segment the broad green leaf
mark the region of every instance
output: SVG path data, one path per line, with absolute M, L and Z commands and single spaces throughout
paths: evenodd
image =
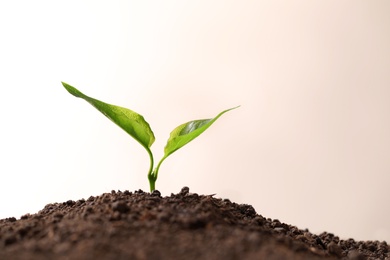
M 143 116 L 129 109 L 105 103 L 96 99 L 90 97 L 84 94 L 75 88 L 66 83 L 62 82 L 62 84 L 68 92 L 76 97 L 84 99 L 117 125 L 125 131 L 147 149 L 148 152 L 155 139 L 154 135 L 149 125 L 145 120 Z
M 238 107 L 234 107 L 223 111 L 213 118 L 209 119 L 198 120 L 190 121 L 179 126 L 174 129 L 170 134 L 170 136 L 164 149 L 164 156 L 163 160 L 171 154 L 185 145 L 197 137 L 201 134 L 207 129 L 221 116 L 225 113 Z

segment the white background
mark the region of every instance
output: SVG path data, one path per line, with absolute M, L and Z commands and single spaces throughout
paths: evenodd
M 37 1 L 1 1 L 0 6 L 0 109 L 1 117 L 0 140 L 0 218 L 35 213 L 49 203 L 86 198 L 115 190 L 149 190 L 146 174 L 149 164 L 147 153 L 139 144 L 87 103 L 68 94 L 59 82 L 65 81 L 91 96 L 107 102 L 130 108 L 145 116 L 157 137 L 152 149 L 157 161 L 161 158 L 164 145 L 172 128 L 189 120 L 213 117 L 221 111 L 237 105 L 242 107 L 224 115 L 203 135 L 167 159 L 161 167 L 157 187 L 164 196 L 179 192 L 183 186 L 189 186 L 192 192 L 230 199 L 235 202 L 253 205 L 259 214 L 318 233 L 327 230 L 345 239 L 350 237 L 359 240 L 390 240 L 390 1 L 228 1 Z

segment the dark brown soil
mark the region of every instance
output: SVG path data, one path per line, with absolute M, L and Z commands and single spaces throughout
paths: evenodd
M 324 233 L 317 235 L 290 225 L 258 215 L 252 206 L 233 203 L 227 200 L 191 193 L 186 187 L 178 194 L 163 198 L 158 191 L 147 193 L 140 190 L 133 193 L 127 191 L 106 193 L 99 196 L 81 200 L 50 204 L 36 214 L 22 216 L 21 219 L 9 218 L 0 220 L 0 259 L 178 259 L 328 259 L 390 259 L 390 248 L 387 242 L 342 240 L 330 233 Z

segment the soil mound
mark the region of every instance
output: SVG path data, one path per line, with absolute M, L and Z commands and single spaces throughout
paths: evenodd
M 180 193 L 163 198 L 158 190 L 151 193 L 141 191 L 129 192 L 114 191 L 91 198 L 46 205 L 42 210 L 35 214 L 26 214 L 19 219 L 9 218 L 0 220 L 0 259 L 178 259 L 340 259 L 390 259 L 390 246 L 384 241 L 356 241 L 352 239 L 342 240 L 330 233 L 314 234 L 291 225 L 285 224 L 275 219 L 266 218 L 256 213 L 251 205 L 237 204 L 225 199 L 216 198 L 212 195 L 200 195 L 190 192 L 185 186 Z

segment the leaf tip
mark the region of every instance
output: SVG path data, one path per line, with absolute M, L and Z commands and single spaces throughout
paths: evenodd
M 61 81 L 62 84 L 67 91 L 71 94 L 76 97 L 81 97 L 85 95 L 79 91 L 79 90 L 72 86 L 66 83 Z
M 61 81 L 61 84 L 66 88 L 68 86 L 70 85 L 65 82 Z
M 240 105 L 233 107 L 222 112 L 223 113 L 236 109 L 242 106 Z

